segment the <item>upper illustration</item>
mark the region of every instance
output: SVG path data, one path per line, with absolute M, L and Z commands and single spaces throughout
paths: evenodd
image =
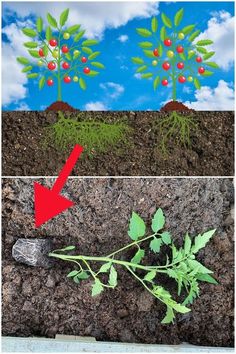
M 201 9 L 198 2 L 158 2 L 141 2 L 137 4 L 130 2 L 99 2 L 47 3 L 3 2 L 2 21 L 3 51 L 2 100 L 3 108 L 3 174 L 8 176 L 21 175 L 57 175 L 75 144 L 83 145 L 84 151 L 80 163 L 74 171 L 75 175 L 145 176 L 178 175 L 229 176 L 234 174 L 233 156 L 234 62 L 234 2 L 201 2 Z

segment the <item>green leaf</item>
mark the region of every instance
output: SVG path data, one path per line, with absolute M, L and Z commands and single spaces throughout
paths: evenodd
M 86 31 L 84 30 L 80 31 L 74 38 L 74 41 L 77 42 L 82 38 Z
M 43 49 L 44 56 L 47 57 L 49 50 L 46 44 L 42 49 Z
M 98 62 L 91 62 L 91 65 L 98 68 L 103 69 L 105 69 L 105 67 L 102 63 Z
M 136 72 L 139 73 L 143 72 L 148 69 L 148 66 L 144 65 L 145 66 L 141 66 L 137 68 Z
M 182 60 L 185 61 L 186 59 L 186 57 L 184 53 L 180 53 L 179 55 Z
M 65 56 L 70 62 L 72 59 L 72 57 L 70 53 L 69 52 L 65 54 Z
M 194 32 L 189 36 L 188 40 L 191 42 L 193 42 L 195 38 L 199 37 L 198 36 L 201 32 L 202 31 L 198 30 Z
M 137 28 L 136 31 L 140 36 L 144 37 L 148 37 L 152 36 L 152 32 L 147 29 L 143 28 Z
M 152 225 L 151 226 L 153 231 L 156 233 L 164 227 L 165 221 L 165 217 L 161 208 L 158 208 L 156 212 L 153 217 L 152 221 Z
M 151 21 L 151 24 L 152 32 L 156 33 L 157 31 L 158 26 L 158 22 L 156 17 L 153 17 Z
M 210 67 L 218 69 L 219 68 L 218 64 L 217 64 L 214 62 L 205 62 L 204 64 Z
M 184 247 L 184 251 L 185 255 L 188 255 L 190 253 L 191 245 L 192 241 L 191 243 L 191 239 L 188 234 L 189 233 L 186 233 L 185 238 Z
M 162 239 L 160 238 L 153 237 L 153 238 L 149 245 L 150 249 L 155 253 L 159 253 L 160 252 L 160 248 L 162 244 Z
M 30 61 L 26 58 L 22 57 L 18 57 L 16 58 L 19 63 L 25 65 L 30 64 Z
M 32 70 L 33 67 L 31 66 L 27 66 L 23 68 L 22 71 L 24 73 Z
M 202 75 L 201 73 L 201 76 L 206 77 L 213 75 L 214 73 L 210 71 L 206 70 L 205 71 Z
M 48 42 L 52 37 L 52 32 L 51 27 L 48 26 L 46 29 L 46 35 L 45 33 L 46 39 Z
M 137 213 L 133 212 L 132 211 L 132 215 L 130 219 L 129 225 L 129 229 L 128 234 L 132 240 L 137 240 L 145 235 L 146 228 L 145 224 L 143 220 Z
M 92 70 L 87 74 L 86 75 L 86 76 L 90 77 L 94 77 L 100 74 L 98 73 L 100 72 Z
M 37 36 L 37 32 L 34 30 L 29 28 L 25 28 L 21 30 L 23 31 L 22 32 L 27 36 L 33 38 Z
M 39 74 L 37 73 L 30 73 L 32 74 L 27 74 L 27 78 L 30 78 L 28 79 L 33 78 L 31 79 L 37 78 Z
M 208 52 L 207 51 L 205 48 L 200 47 L 196 47 L 196 50 L 200 53 L 204 54 Z
M 92 287 L 92 295 L 93 297 L 100 294 L 103 290 L 103 287 L 99 279 L 96 279 Z
M 37 19 L 36 24 L 37 30 L 40 34 L 41 33 L 43 29 L 43 21 L 41 17 L 40 17 L 38 18 Z
M 68 246 L 64 248 L 60 249 L 60 251 L 70 251 L 75 249 L 76 247 L 72 245 L 71 245 L 69 246 Z
M 97 40 L 89 39 L 82 42 L 83 47 L 84 46 L 91 46 L 95 45 L 99 43 Z
M 143 50 L 144 53 L 146 57 L 154 59 L 155 58 L 157 57 L 154 55 L 152 50 Z
M 33 57 L 36 58 L 40 58 L 40 56 L 37 50 L 28 50 L 29 54 Z
M 172 23 L 169 17 L 168 17 L 163 13 L 162 12 L 161 17 L 163 22 L 166 27 L 171 28 L 172 28 Z
M 38 46 L 38 44 L 34 42 L 28 42 L 24 43 L 24 46 L 27 48 L 37 48 Z
M 114 287 L 117 285 L 117 272 L 113 265 L 111 265 L 109 279 L 109 281 L 108 281 L 111 286 Z
M 193 57 L 197 54 L 193 51 L 194 52 L 190 51 L 188 53 L 188 59 L 194 58 Z
M 189 25 L 185 27 L 180 31 L 186 35 L 190 33 L 195 27 L 195 25 Z
M 156 276 L 156 272 L 157 271 L 153 270 L 149 272 L 145 275 L 144 280 L 151 282 L 155 277 Z
M 78 277 L 79 276 L 75 276 L 74 275 L 73 280 L 77 285 L 78 283 L 79 285 L 80 281 Z
M 89 274 L 85 271 L 81 271 L 83 272 L 80 272 L 77 276 L 79 279 L 84 280 L 88 279 L 89 278 Z
M 57 22 L 55 18 L 49 13 L 47 15 L 48 24 L 49 22 L 50 26 L 55 27 L 53 28 L 57 28 Z
M 70 34 L 74 34 L 76 32 L 80 29 L 81 25 L 74 25 L 68 28 L 67 29 L 66 31 Z
M 215 52 L 211 51 L 213 52 L 209 52 L 203 55 L 203 60 L 206 60 L 212 57 L 213 55 L 214 57 Z
M 140 65 L 144 64 L 144 60 L 142 58 L 138 57 L 132 57 L 131 59 L 134 64 L 136 64 Z
M 161 57 L 163 53 L 163 47 L 161 43 L 158 47 L 159 56 Z
M 180 23 L 183 17 L 184 11 L 184 10 L 182 7 L 176 14 L 174 18 L 174 22 L 175 26 L 179 26 Z
M 141 75 L 141 78 L 148 79 L 152 77 L 153 77 L 153 73 L 145 73 Z
M 69 9 L 68 8 L 62 12 L 60 16 L 60 20 L 59 23 L 60 21 L 60 25 L 62 28 L 65 24 L 68 18 L 69 13 Z
M 190 312 L 191 310 L 185 306 L 177 303 L 173 303 L 172 306 L 174 309 L 176 311 L 180 313 L 184 313 L 182 314 Z
M 100 52 L 98 51 L 96 52 L 95 52 L 90 55 L 89 55 L 88 59 L 91 60 L 95 59 L 96 57 L 100 55 Z
M 161 322 L 161 324 L 166 324 L 173 323 L 173 321 L 175 317 L 173 309 L 171 307 L 167 306 L 167 309 L 166 314 L 164 318 Z
M 73 277 L 79 274 L 79 271 L 75 270 L 72 271 L 67 274 L 67 277 Z
M 216 230 L 217 229 L 213 229 L 206 232 L 202 235 L 201 234 L 195 237 L 194 242 L 194 244 L 191 250 L 194 254 L 198 252 L 201 249 L 205 247 L 205 246 L 209 241 L 214 234 Z
M 46 80 L 44 76 L 43 75 L 39 81 L 39 89 L 42 89 L 44 87 L 45 83 Z
M 207 40 L 201 40 L 196 43 L 196 45 L 200 46 L 204 46 L 213 44 L 214 42 L 211 40 L 205 39 Z
M 160 82 L 160 78 L 158 75 L 153 82 L 153 86 L 154 90 L 156 90 Z
M 91 55 L 93 52 L 91 48 L 87 47 L 82 47 L 82 49 L 81 47 L 82 51 L 89 55 Z
M 162 233 L 161 236 L 162 240 L 164 244 L 169 245 L 171 242 L 171 234 L 167 231 L 166 231 Z
M 160 37 L 163 42 L 167 37 L 167 34 L 165 26 L 163 26 L 160 31 Z
M 81 88 L 81 89 L 86 90 L 86 83 L 84 79 L 83 78 L 79 78 L 79 84 Z
M 154 46 L 153 45 L 151 42 L 145 41 L 143 42 L 139 42 L 138 46 L 139 44 L 139 48 L 140 47 L 144 49 L 150 48 Z
M 141 260 L 142 260 L 145 254 L 145 251 L 141 249 L 139 249 L 131 260 L 130 262 L 136 264 L 140 264 Z M 135 271 L 135 267 L 131 267 L 134 269 Z
M 77 52 L 73 53 L 73 59 L 75 59 L 79 57 L 81 53 L 81 51 L 75 51 Z
M 207 282 L 212 284 L 216 284 L 217 285 L 218 283 L 213 277 L 208 274 L 196 274 L 196 278 L 201 281 Z
M 99 270 L 99 273 L 106 273 L 110 268 L 112 264 L 113 263 L 110 262 L 103 264 Z
M 194 78 L 194 84 L 196 89 L 200 89 L 201 87 L 200 81 L 196 78 Z
M 189 259 L 188 262 L 188 263 L 192 270 L 197 270 L 195 269 L 199 270 L 197 272 L 204 274 L 209 274 L 213 273 L 212 271 L 207 268 L 199 262 L 193 259 Z

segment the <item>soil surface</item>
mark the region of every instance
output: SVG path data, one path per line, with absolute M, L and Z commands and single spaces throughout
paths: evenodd
M 98 340 L 111 341 L 177 344 L 184 342 L 201 345 L 233 347 L 234 297 L 233 210 L 233 185 L 231 179 L 143 179 L 86 179 L 70 179 L 67 183 L 63 194 L 77 204 L 39 229 L 34 228 L 33 179 L 7 179 L 3 181 L 2 267 L 3 286 L 2 331 L 5 336 L 40 336 L 53 337 L 57 334 L 92 336 Z M 132 210 L 138 212 L 150 226 L 150 220 L 157 207 L 163 208 L 166 216 L 166 227 L 172 234 L 175 242 L 179 247 L 183 242 L 183 237 L 187 231 L 193 236 L 215 227 L 218 231 L 208 245 L 198 253 L 197 259 L 214 271 L 214 277 L 219 281 L 218 286 L 201 282 L 200 289 L 201 296 L 191 306 L 191 312 L 185 315 L 179 315 L 174 325 L 161 325 L 160 320 L 164 317 L 165 307 L 153 297 L 123 269 L 118 267 L 118 286 L 113 290 L 108 289 L 97 297 L 91 298 L 91 279 L 78 286 L 66 277 L 67 273 L 74 268 L 69 264 L 57 262 L 52 269 L 34 268 L 15 262 L 11 255 L 12 246 L 18 238 L 48 238 L 52 240 L 56 249 L 66 245 L 76 245 L 81 253 L 88 255 L 104 255 L 130 242 L 127 233 L 129 220 Z M 145 262 L 165 261 L 165 252 L 163 248 L 160 255 L 156 255 L 146 250 Z M 177 287 L 171 280 L 165 286 L 171 293 Z M 54 179 L 47 179 L 43 182 L 49 187 L 53 185 Z M 131 251 L 124 257 L 131 257 L 136 250 Z
M 155 123 L 169 113 L 151 112 L 84 112 L 79 114 L 86 119 L 94 119 L 111 123 L 127 120 L 133 131 L 130 137 L 130 148 L 124 147 L 120 154 L 111 150 L 106 153 L 99 155 L 95 153 L 93 158 L 85 157 L 79 161 L 73 171 L 74 175 L 87 176 L 167 176 L 234 176 L 234 117 L 233 112 L 197 112 L 193 113 L 199 128 L 191 133 L 192 147 L 188 148 L 179 145 L 173 140 L 168 144 L 169 154 L 164 156 L 159 147 L 161 139 Z M 2 163 L 3 176 L 57 176 L 73 147 L 63 152 L 55 148 L 55 144 L 51 140 L 47 148 L 43 147 L 43 139 L 45 135 L 45 128 L 58 120 L 58 114 L 54 112 L 3 112 L 2 127 L 3 134 L 2 153 L 3 158 Z M 76 113 L 68 113 L 68 116 L 75 117 Z
M 48 107 L 47 106 L 46 111 L 56 111 L 56 112 L 60 111 L 73 112 L 77 112 L 80 110 L 75 109 L 67 103 L 62 101 L 57 101 L 53 103 Z
M 185 105 L 181 102 L 175 101 L 171 101 L 167 103 L 161 108 L 161 111 L 190 111 L 190 109 Z

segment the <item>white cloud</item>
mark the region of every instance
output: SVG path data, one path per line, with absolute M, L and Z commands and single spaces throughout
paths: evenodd
M 126 43 L 124 42 L 128 41 L 129 38 L 128 35 L 121 35 L 116 39 L 122 43 Z
M 192 93 L 192 89 L 188 86 L 183 86 L 183 93 L 189 94 Z
M 186 105 L 196 110 L 209 111 L 207 110 L 214 111 L 219 111 L 234 110 L 234 91 L 230 84 L 224 81 L 225 80 L 220 80 L 217 87 L 213 88 L 208 86 L 204 86 L 199 90 L 196 91 L 195 95 L 196 101 L 190 102 L 185 102 Z
M 134 76 L 136 79 L 140 80 L 141 78 L 141 74 L 139 73 L 135 73 Z
M 6 3 L 5 7 L 12 13 L 16 12 L 18 17 L 19 16 L 24 18 L 33 14 L 40 15 L 45 19 L 47 12 L 50 12 L 54 17 L 59 18 L 60 14 L 66 7 L 70 8 L 70 13 L 68 21 L 68 25 L 73 25 L 76 23 L 80 23 L 87 31 L 88 37 L 102 37 L 103 33 L 106 28 L 117 28 L 122 25 L 124 25 L 129 21 L 135 18 L 148 18 L 153 15 L 158 13 L 158 3 L 145 1 L 135 2 L 129 1 L 125 2 L 67 2 L 65 6 L 65 2 L 57 2 L 55 7 L 52 2 L 28 2 L 27 5 L 23 2 L 13 2 Z
M 29 111 L 30 109 L 30 107 L 25 102 L 21 102 L 18 107 L 17 107 L 13 110 L 20 111 Z
M 199 40 L 205 39 L 209 39 L 213 40 L 214 44 L 206 48 L 210 49 L 216 52 L 213 58 L 212 58 L 222 69 L 227 70 L 232 66 L 234 59 L 234 18 L 228 12 L 224 11 L 221 11 L 212 13 L 213 17 L 208 21 L 208 28 L 202 33 L 198 36 L 195 42 Z
M 107 97 L 108 97 L 112 99 L 116 99 L 122 95 L 125 89 L 124 90 L 124 86 L 121 85 L 113 82 L 107 82 L 105 83 L 101 83 L 100 86 L 103 90 L 105 90 Z
M 104 111 L 108 110 L 108 108 L 104 103 L 100 101 L 95 101 L 97 102 L 90 102 L 85 105 L 85 110 L 88 111 Z

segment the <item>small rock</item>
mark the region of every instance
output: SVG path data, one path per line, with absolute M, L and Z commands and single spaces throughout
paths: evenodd
M 31 303 L 30 301 L 25 301 L 23 306 L 22 311 L 28 312 L 32 312 L 30 311 L 34 312 L 34 308 Z
M 37 266 L 46 268 L 50 268 L 54 263 L 52 259 L 48 257 L 48 253 L 53 249 L 51 240 L 37 239 L 18 239 L 14 245 L 12 249 L 12 257 L 18 262 L 23 263 L 30 266 Z
M 125 308 L 121 308 L 123 309 L 119 309 L 117 312 L 117 316 L 120 318 L 123 318 L 128 316 L 129 314 L 128 310 Z
M 45 287 L 52 288 L 55 286 L 55 279 L 51 276 L 53 275 L 49 275 L 47 279 L 47 281 L 45 285 L 47 286 Z
M 137 304 L 138 308 L 139 311 L 143 311 L 146 312 L 150 311 L 151 308 L 154 302 L 154 297 L 152 295 L 145 291 L 140 294 Z

